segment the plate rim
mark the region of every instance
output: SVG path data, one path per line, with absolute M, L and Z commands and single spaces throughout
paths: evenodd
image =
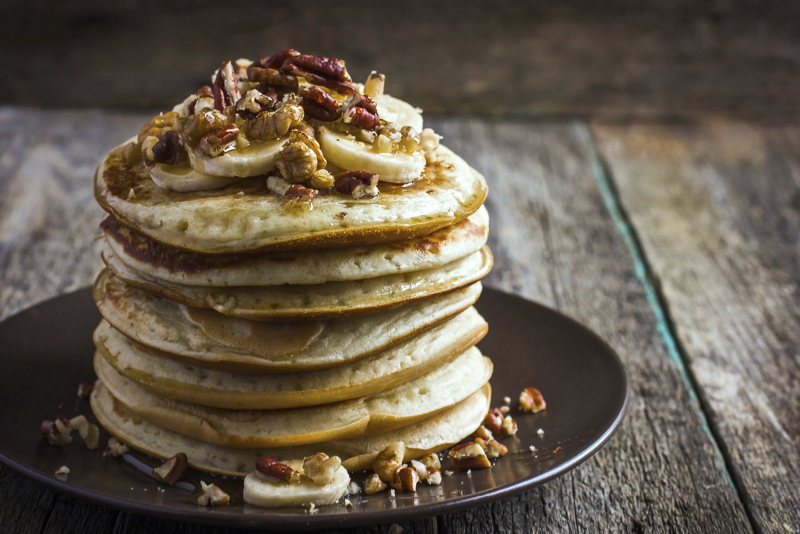
M 510 298 L 539 308 L 546 313 L 552 314 L 578 328 L 606 348 L 622 378 L 624 389 L 621 404 L 613 421 L 598 438 L 574 457 L 538 475 L 525 478 L 506 485 L 440 502 L 421 503 L 412 507 L 396 508 L 339 515 L 311 515 L 271 513 L 266 511 L 250 515 L 236 515 L 232 522 L 232 514 L 221 509 L 198 507 L 196 514 L 162 505 L 145 504 L 105 495 L 73 485 L 38 472 L 10 458 L 0 450 L 0 463 L 52 490 L 96 504 L 118 510 L 157 518 L 205 525 L 224 526 L 235 528 L 260 528 L 266 530 L 304 530 L 317 528 L 348 527 L 371 525 L 426 518 L 455 512 L 516 495 L 564 475 L 592 457 L 606 444 L 619 428 L 627 413 L 630 396 L 630 381 L 626 367 L 617 353 L 608 343 L 588 327 L 560 311 L 540 303 L 484 284 L 483 293 L 494 293 L 501 298 Z M 91 292 L 91 286 L 85 286 L 73 291 L 43 300 L 16 312 L 0 321 L 1 325 L 31 310 L 49 305 L 56 300 L 72 297 L 81 292 Z M 279 524 L 269 523 L 277 519 L 281 520 Z

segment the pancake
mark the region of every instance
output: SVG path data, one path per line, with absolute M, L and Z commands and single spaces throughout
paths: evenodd
M 463 311 L 476 301 L 481 291 L 480 283 L 381 313 L 347 319 L 318 322 L 268 323 L 228 317 L 209 310 L 190 308 L 168 299 L 160 298 L 126 284 L 104 270 L 95 281 L 94 295 L 97 306 L 106 320 L 125 335 L 142 344 L 167 353 L 173 358 L 203 367 L 238 373 L 295 372 L 322 369 L 358 360 L 387 349 Z
M 384 433 L 429 417 L 454 405 L 472 394 L 488 382 L 492 371 L 491 360 L 483 357 L 477 347 L 472 347 L 459 357 L 423 376 L 379 393 L 335 404 L 287 410 L 224 410 L 176 401 L 153 393 L 121 375 L 102 358 L 95 358 L 95 370 L 99 379 L 128 410 L 140 417 L 158 425 L 209 443 L 234 447 L 267 447 L 299 445 L 337 439 L 349 439 Z
M 285 284 L 308 285 L 334 281 L 357 280 L 439 267 L 478 251 L 485 244 L 488 233 L 488 213 L 483 205 L 478 211 L 466 219 L 428 235 L 404 241 L 357 247 L 248 254 L 207 255 L 188 252 L 166 246 L 135 233 L 109 216 L 102 224 L 108 246 L 125 265 L 147 276 L 174 283 L 195 286 L 268 286 Z
M 256 457 L 275 457 L 282 461 L 302 458 L 320 452 L 340 457 L 348 471 L 353 472 L 371 468 L 378 453 L 391 443 L 402 440 L 406 445 L 404 462 L 408 462 L 434 452 L 438 452 L 457 443 L 474 432 L 480 425 L 489 409 L 491 390 L 488 384 L 466 399 L 448 409 L 422 421 L 385 433 L 363 438 L 315 443 L 300 446 L 276 448 L 236 448 L 213 445 L 158 426 L 136 416 L 130 412 L 98 381 L 90 397 L 93 412 L 104 428 L 122 442 L 146 454 L 162 459 L 170 458 L 179 452 L 185 452 L 190 467 L 218 474 L 243 477 L 253 471 Z
M 487 331 L 487 324 L 473 307 L 448 321 L 370 358 L 324 370 L 290 374 L 246 375 L 211 370 L 183 364 L 173 360 L 163 353 L 145 347 L 127 338 L 104 321 L 96 328 L 94 336 L 98 357 L 102 357 L 121 374 L 156 393 L 181 401 L 219 408 L 240 409 L 283 409 L 324 404 L 357 398 L 382 391 L 421 376 L 461 354 L 480 340 Z
M 99 204 L 123 224 L 154 240 L 179 249 L 211 254 L 274 250 L 310 249 L 370 244 L 412 239 L 454 224 L 475 212 L 485 200 L 487 188 L 484 178 L 450 150 L 440 145 L 436 152 L 436 163 L 427 165 L 423 177 L 411 184 L 398 185 L 381 182 L 379 198 L 358 200 L 335 193 L 320 195 L 308 202 L 288 201 L 271 193 L 267 188 L 265 176 L 247 178 L 216 191 L 178 192 L 160 188 L 150 179 L 148 168 L 128 166 L 121 158 L 123 145 L 112 151 L 98 168 L 95 177 L 95 197 Z
M 492 268 L 492 254 L 485 245 L 481 250 L 466 257 L 437 268 L 360 280 L 301 286 L 253 286 L 218 288 L 191 286 L 163 281 L 143 274 L 128 267 L 106 247 L 103 252 L 103 259 L 111 271 L 126 283 L 192 307 L 213 309 L 225 315 L 254 320 L 270 321 L 338 319 L 344 317 L 374 313 L 460 288 L 482 279 Z

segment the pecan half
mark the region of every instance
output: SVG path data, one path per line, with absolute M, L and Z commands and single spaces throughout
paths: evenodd
M 379 178 L 377 174 L 364 171 L 348 171 L 337 174 L 334 178 L 334 187 L 337 192 L 350 196 L 355 199 L 373 198 L 379 195 L 377 185 Z
M 260 457 L 256 459 L 256 471 L 258 476 L 267 480 L 289 482 L 300 482 L 300 473 L 294 470 L 287 465 L 280 462 L 274 457 Z
M 536 388 L 530 387 L 524 389 L 521 393 L 519 399 L 519 403 L 522 410 L 536 413 L 546 409 L 546 403 L 541 393 Z
M 345 94 L 350 94 L 356 90 L 346 70 L 344 61 L 334 58 L 309 55 L 298 55 L 287 58 L 281 67 L 281 71 L 304 77 L 311 84 L 324 86 Z
M 342 111 L 343 123 L 352 124 L 366 130 L 373 130 L 380 124 L 380 120 L 377 109 L 369 97 L 362 95 L 356 91 L 349 96 L 342 104 Z
M 299 56 L 299 52 L 293 49 L 286 49 L 271 56 L 263 57 L 260 59 L 253 62 L 248 68 L 248 79 L 255 82 L 255 79 L 249 76 L 251 69 L 261 68 L 262 69 L 279 69 L 287 59 Z
M 315 172 L 325 167 L 326 161 L 316 140 L 301 132 L 292 131 L 289 142 L 284 146 L 276 160 L 276 165 L 285 180 L 290 183 L 298 183 L 306 181 L 313 176 Z
M 255 87 L 265 93 L 269 91 L 281 94 L 297 92 L 299 84 L 296 76 L 286 73 L 274 68 L 252 68 L 248 70 L 248 79 L 259 84 Z
M 239 130 L 236 125 L 231 123 L 224 126 L 216 130 L 206 133 L 200 140 L 199 147 L 204 153 L 210 157 L 216 157 L 229 150 L 234 148 L 237 138 L 239 134 Z
M 203 136 L 210 132 L 220 129 L 229 123 L 227 117 L 222 113 L 214 108 L 209 110 L 196 113 L 187 123 L 183 131 L 184 141 L 188 146 L 193 148 L 197 146 Z
M 173 486 L 180 479 L 188 464 L 188 459 L 186 453 L 180 452 L 170 458 L 157 467 L 153 469 L 152 474 L 156 479 L 161 480 Z
M 164 133 L 159 142 L 154 145 L 152 150 L 153 154 L 153 161 L 164 164 L 175 165 L 188 160 L 188 156 L 184 147 L 183 137 L 181 133 L 172 130 Z
M 229 106 L 234 105 L 241 97 L 233 67 L 230 61 L 224 61 L 218 71 L 214 82 L 213 91 L 215 109 L 222 111 Z
M 342 114 L 342 110 L 337 101 L 327 93 L 317 87 L 312 86 L 303 89 L 300 94 L 302 98 L 301 103 L 307 117 L 329 122 L 337 120 Z

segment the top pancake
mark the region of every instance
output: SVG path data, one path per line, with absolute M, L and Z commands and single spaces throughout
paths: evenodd
M 159 242 L 181 249 L 205 253 L 231 253 L 261 250 L 289 250 L 371 244 L 415 238 L 453 224 L 474 213 L 482 205 L 488 189 L 483 177 L 447 148 L 438 146 L 436 163 L 427 165 L 423 177 L 411 184 L 403 186 L 380 182 L 380 196 L 374 199 L 357 200 L 337 194 L 324 194 L 308 201 L 291 201 L 276 196 L 267 189 L 265 176 L 247 178 L 221 189 L 195 192 L 175 192 L 159 188 L 149 176 L 147 169 L 131 167 L 121 159 L 121 146 L 112 151 L 98 168 L 95 178 L 95 196 L 100 205 L 125 225 Z

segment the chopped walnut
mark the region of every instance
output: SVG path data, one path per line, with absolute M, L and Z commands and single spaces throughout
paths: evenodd
M 341 459 L 337 456 L 329 457 L 323 453 L 319 453 L 305 458 L 303 464 L 303 473 L 317 485 L 324 485 L 330 483 L 333 479 L 336 472 L 341 465 Z
M 417 471 L 411 467 L 404 467 L 396 471 L 394 481 L 395 483 L 399 482 L 400 487 L 403 491 L 416 492 L 416 485 L 420 482 L 420 477 Z
M 214 109 L 199 111 L 189 120 L 184 129 L 183 134 L 185 143 L 189 146 L 193 148 L 197 146 L 203 136 L 210 132 L 220 129 L 229 123 L 227 117 L 219 111 Z
M 352 481 L 348 484 L 347 491 L 347 495 L 355 495 L 361 492 L 362 490 L 361 486 L 359 486 L 356 482 L 351 480 Z
M 69 421 L 62 417 L 57 417 L 55 421 L 46 420 L 41 423 L 40 429 L 41 433 L 47 440 L 50 445 L 61 446 L 71 443 L 72 439 L 71 434 L 71 429 Z
M 516 421 L 510 416 L 505 416 L 502 426 L 503 431 L 504 435 L 514 435 L 518 432 L 518 427 Z
M 155 163 L 155 156 L 152 150 L 159 141 L 159 138 L 154 136 L 148 136 L 142 141 L 141 146 L 141 159 L 146 166 L 152 167 Z
M 172 130 L 179 130 L 182 123 L 181 116 L 176 112 L 173 111 L 157 115 L 141 128 L 136 140 L 140 145 L 146 138 L 152 136 L 158 139 L 167 131 Z
M 69 421 L 69 425 L 71 429 L 77 429 L 81 437 L 84 441 L 88 449 L 93 450 L 98 448 L 99 444 L 99 430 L 97 426 L 88 422 L 85 416 L 79 415 Z
M 503 426 L 504 415 L 499 408 L 492 408 L 484 419 L 483 425 L 493 436 L 502 437 L 503 433 L 502 424 Z
M 519 399 L 519 403 L 522 410 L 536 413 L 546 409 L 546 403 L 541 393 L 536 388 L 530 387 L 524 389 L 521 393 Z
M 188 459 L 185 453 L 181 452 L 165 461 L 159 466 L 152 470 L 152 475 L 157 479 L 166 482 L 172 486 L 180 479 L 188 464 Z
M 387 483 L 391 483 L 394 479 L 394 475 L 397 468 L 401 466 L 405 453 L 405 447 L 403 442 L 396 442 L 391 444 L 378 454 L 373 465 L 373 470 L 377 473 L 381 480 Z
M 442 479 L 442 473 L 438 470 L 431 472 L 426 480 L 428 485 L 432 485 L 437 486 L 441 485 Z
M 382 481 L 379 475 L 376 473 L 371 475 L 366 479 L 365 483 L 364 490 L 367 495 L 371 495 L 382 491 L 387 488 L 387 484 Z
M 272 481 L 279 481 L 296 483 L 300 481 L 300 473 L 289 466 L 280 462 L 275 457 L 261 457 L 256 459 L 256 472 L 259 477 Z
M 430 485 L 439 485 L 441 482 L 441 474 L 438 467 L 429 466 L 417 460 L 411 460 L 411 467 L 415 469 L 421 481 L 425 481 Z M 438 456 L 437 458 L 437 465 L 438 463 Z
M 236 106 L 236 110 L 239 115 L 244 118 L 253 118 L 263 111 L 268 111 L 274 106 L 275 102 L 272 98 L 263 94 L 255 88 L 247 92 L 244 96 L 237 101 Z
M 379 175 L 365 171 L 346 171 L 335 176 L 334 186 L 337 192 L 350 196 L 355 199 L 373 198 L 379 195 L 377 184 L 379 180 Z
M 508 448 L 494 439 L 485 440 L 477 437 L 475 442 L 483 448 L 488 459 L 494 459 L 504 455 L 508 452 Z
M 276 164 L 283 178 L 290 183 L 299 183 L 308 180 L 318 171 L 323 169 L 327 163 L 316 140 L 304 133 L 296 131 L 292 131 L 288 142 L 281 151 Z
M 486 427 L 482 425 L 473 433 L 473 436 L 486 440 L 490 440 L 494 438 L 493 433 L 486 428 Z
M 276 139 L 286 134 L 295 126 L 299 125 L 303 119 L 304 115 L 303 109 L 299 104 L 288 101 L 273 111 L 264 111 L 258 114 L 256 117 L 247 119 L 245 129 L 245 133 L 249 139 L 261 141 Z
M 160 163 L 171 165 L 176 165 L 189 159 L 185 149 L 182 134 L 176 131 L 167 131 L 156 144 L 152 147 L 153 161 Z
M 420 143 L 420 135 L 412 126 L 403 126 L 401 129 L 401 139 L 399 143 L 399 148 L 407 154 L 414 154 L 419 149 Z
M 483 448 L 475 442 L 469 442 L 452 448 L 449 454 L 449 458 L 457 469 L 461 470 L 465 470 L 487 468 L 491 466 L 485 453 Z
M 201 506 L 216 506 L 226 504 L 230 501 L 230 496 L 223 491 L 213 483 L 208 485 L 203 481 L 201 481 L 201 487 L 203 494 L 197 498 L 197 504 Z
M 419 148 L 424 152 L 428 165 L 433 163 L 437 160 L 435 153 L 436 149 L 438 148 L 441 137 L 429 128 L 424 128 L 420 135 Z
M 328 170 L 324 169 L 320 169 L 313 173 L 309 181 L 311 186 L 317 189 L 331 189 L 334 185 L 334 178 Z
M 104 457 L 116 457 L 120 456 L 129 452 L 129 447 L 123 443 L 119 442 L 116 438 L 112 437 L 108 440 L 107 446 L 104 451 L 103 454 Z
M 431 453 L 419 459 L 420 462 L 427 467 L 429 467 L 439 470 L 441 466 L 439 458 L 436 453 Z

